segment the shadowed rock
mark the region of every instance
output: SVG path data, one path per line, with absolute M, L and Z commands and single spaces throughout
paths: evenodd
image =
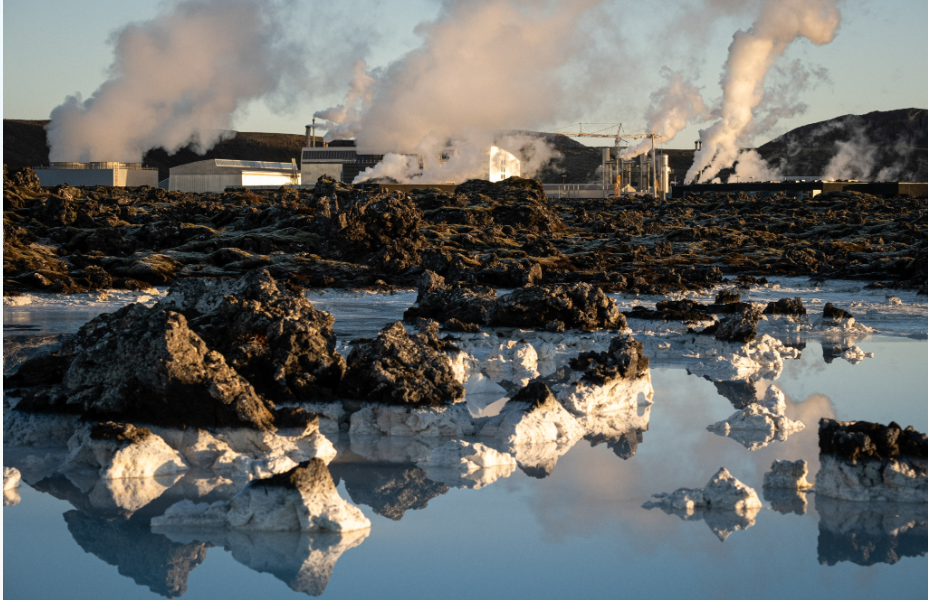
M 589 284 L 577 284 L 532 286 L 524 287 L 499 298 L 493 306 L 490 315 L 490 324 L 496 326 L 543 328 L 552 321 L 562 321 L 567 329 L 580 329 L 586 331 L 604 328 L 611 329 L 622 329 L 626 327 L 625 317 L 619 311 L 614 300 L 605 295 L 599 288 Z
M 924 557 L 928 552 L 928 505 L 890 502 L 868 503 L 851 502 L 815 495 L 815 508 L 819 515 L 818 556 L 819 563 L 832 566 L 845 561 L 864 566 L 883 563 L 895 564 L 905 557 Z
M 348 368 L 338 392 L 345 397 L 377 403 L 408 406 L 445 406 L 463 400 L 464 388 L 456 378 L 452 364 L 445 352 L 457 348 L 432 336 L 421 334 L 410 336 L 399 322 L 381 330 L 376 339 L 359 342 L 352 350 L 348 357 Z
M 428 501 L 448 492 L 449 486 L 429 480 L 426 472 L 413 464 L 377 463 L 337 463 L 330 464 L 330 470 L 335 480 L 343 480 L 350 497 L 355 503 L 370 506 L 375 513 L 399 522 L 407 510 L 419 510 L 427 507 Z

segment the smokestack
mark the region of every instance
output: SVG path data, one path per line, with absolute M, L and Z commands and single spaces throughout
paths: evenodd
M 312 125 L 305 125 L 305 142 L 304 147 L 312 147 Z

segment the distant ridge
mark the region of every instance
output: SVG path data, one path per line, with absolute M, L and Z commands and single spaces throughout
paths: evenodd
M 888 111 L 876 111 L 861 115 L 847 115 L 824 121 L 798 127 L 756 149 L 770 165 L 777 167 L 787 176 L 825 175 L 830 163 L 835 160 L 832 166 L 844 179 L 928 181 L 928 109 L 910 108 Z M 843 171 L 839 170 L 837 162 L 845 165 Z

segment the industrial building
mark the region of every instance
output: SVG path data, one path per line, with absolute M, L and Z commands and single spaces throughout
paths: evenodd
M 81 163 L 77 162 L 54 162 L 34 169 L 42 186 L 55 186 L 65 184 L 73 186 L 104 186 L 127 187 L 147 186 L 156 187 L 158 183 L 158 169 L 151 167 L 145 167 L 140 163 L 100 162 Z
M 885 182 L 836 181 L 814 180 L 795 181 L 747 182 L 732 183 L 675 185 L 672 189 L 672 198 L 682 198 L 689 194 L 697 194 L 713 192 L 720 193 L 737 193 L 741 192 L 753 195 L 770 195 L 780 193 L 801 198 L 812 197 L 824 192 L 851 191 L 886 197 L 905 196 L 919 197 L 928 196 L 928 183 Z
M 204 193 L 221 193 L 230 187 L 279 187 L 285 185 L 300 185 L 301 176 L 294 159 L 289 163 L 219 159 L 209 159 L 178 166 L 170 169 L 168 189 L 172 191 Z

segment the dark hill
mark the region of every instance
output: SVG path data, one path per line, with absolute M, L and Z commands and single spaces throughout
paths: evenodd
M 889 111 L 877 111 L 861 115 L 848 115 L 796 128 L 758 148 L 759 152 L 770 165 L 779 167 L 785 176 L 826 175 L 840 179 L 928 181 L 928 110 L 911 108 Z

